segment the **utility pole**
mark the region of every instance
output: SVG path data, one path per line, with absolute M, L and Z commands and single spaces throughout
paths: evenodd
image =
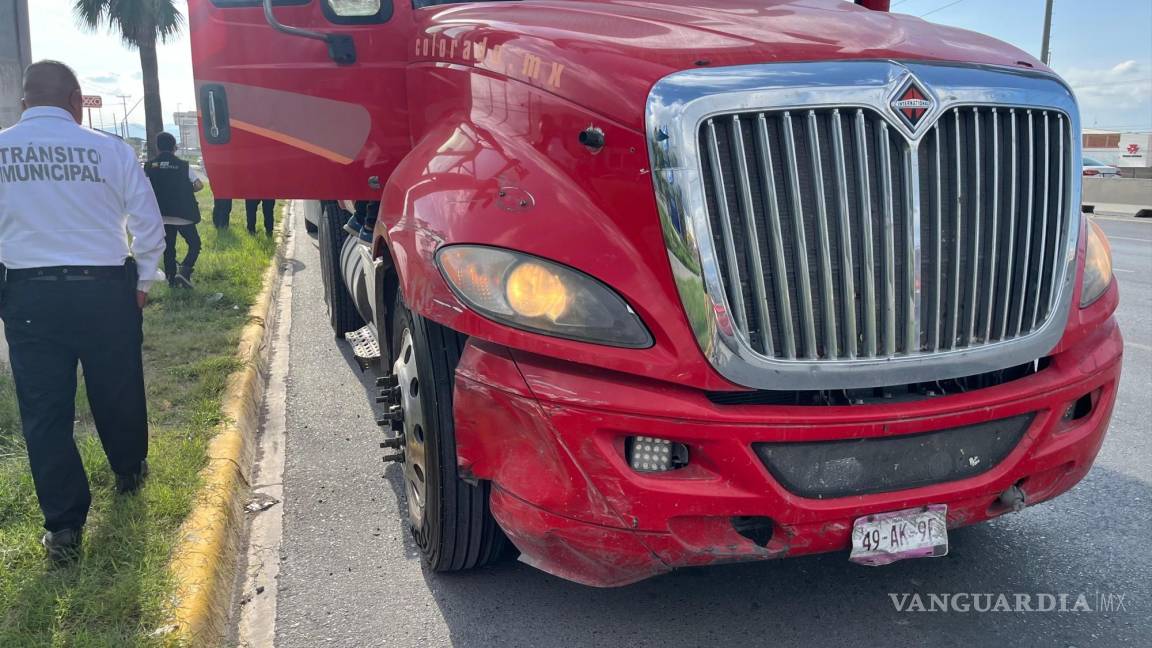
M 144 98 L 145 97 L 141 97 L 130 109 L 127 109 L 124 115 L 124 127 L 125 139 L 127 139 L 129 134 L 127 121 L 131 113 L 140 105 Z
M 1050 46 L 1051 29 L 1052 23 L 1053 6 L 1054 0 L 1046 0 L 1044 25 L 1043 30 L 1041 60 L 1045 65 L 1049 65 L 1051 57 Z
M 6 8 L 0 12 L 5 17 L 0 20 L 0 68 L 0 130 L 19 122 L 22 112 L 20 99 L 22 95 L 21 80 L 24 70 L 32 61 L 29 33 L 29 13 L 27 0 L 10 0 L 0 3 Z
M 126 103 L 127 99 L 131 97 L 127 95 L 118 95 L 122 99 L 123 113 L 124 117 L 123 126 L 121 130 L 123 139 L 127 140 L 128 136 L 127 121 L 127 115 L 128 111 Z

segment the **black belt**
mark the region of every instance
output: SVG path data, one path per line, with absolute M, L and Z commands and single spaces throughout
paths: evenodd
M 32 280 L 53 281 L 58 281 L 110 279 L 126 279 L 128 275 L 127 268 L 122 266 L 58 266 L 22 269 L 8 269 L 6 275 L 7 282 L 15 282 Z

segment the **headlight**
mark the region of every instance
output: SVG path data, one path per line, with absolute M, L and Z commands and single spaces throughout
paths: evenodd
M 576 270 L 532 256 L 499 248 L 465 245 L 441 247 L 436 256 L 437 263 L 448 284 L 465 304 L 489 318 L 519 328 L 565 338 L 631 348 L 649 347 L 654 340 L 637 315 L 619 295 L 600 282 Z
M 1106 236 L 1099 226 L 1094 222 L 1090 221 L 1087 230 L 1087 242 L 1083 280 L 1080 302 L 1080 307 L 1086 307 L 1102 296 L 1111 283 L 1113 274 L 1110 246 Z

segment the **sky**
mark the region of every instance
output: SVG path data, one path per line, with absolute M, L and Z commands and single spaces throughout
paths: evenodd
M 107 129 L 125 113 L 125 105 L 129 111 L 129 123 L 144 124 L 143 104 L 133 107 L 143 96 L 138 52 L 123 45 L 118 35 L 103 29 L 94 32 L 86 30 L 72 15 L 73 0 L 29 0 L 29 23 L 33 60 L 54 59 L 62 61 L 73 67 L 79 76 L 84 94 L 97 94 L 103 96 L 104 110 L 92 110 L 94 125 L 99 128 L 102 120 Z M 178 110 L 195 110 L 193 77 L 188 36 L 185 28 L 179 36 L 157 47 L 164 124 L 174 123 L 172 113 Z M 187 0 L 175 0 L 182 13 L 186 15 Z M 120 94 L 129 97 L 122 101 Z
M 1152 0 L 1055 0 L 1051 66 L 1077 90 L 1084 128 L 1152 131 Z M 123 46 L 119 38 L 102 30 L 93 34 L 78 25 L 71 12 L 72 0 L 33 0 L 29 2 L 33 59 L 50 58 L 66 61 L 76 69 L 87 93 L 104 95 L 104 114 L 94 111 L 95 125 L 111 123 L 125 111 L 119 95 L 126 95 L 129 110 L 142 97 L 138 53 Z M 893 12 L 921 16 L 931 21 L 980 32 L 1011 43 L 1038 57 L 1041 45 L 1044 0 L 893 0 Z M 183 33 L 158 49 L 165 123 L 172 122 L 172 111 L 194 109 L 193 79 L 187 33 Z M 131 111 L 129 122 L 143 123 L 143 107 Z M 184 11 L 187 0 L 175 0 Z

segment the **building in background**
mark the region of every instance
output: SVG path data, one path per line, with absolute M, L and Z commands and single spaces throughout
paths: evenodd
M 178 131 L 178 138 L 181 152 L 185 154 L 200 155 L 200 142 L 198 121 L 198 117 L 195 111 L 188 112 L 177 112 L 172 115 Z
M 1119 168 L 1122 176 L 1143 178 L 1152 177 L 1152 155 L 1148 154 L 1152 146 L 1152 133 L 1124 132 L 1084 128 L 1082 138 L 1083 152 L 1085 156 Z
M 22 80 L 23 70 L 31 63 L 31 49 L 30 44 L 27 0 L 0 0 L 0 129 L 6 128 L 18 121 L 21 114 Z

